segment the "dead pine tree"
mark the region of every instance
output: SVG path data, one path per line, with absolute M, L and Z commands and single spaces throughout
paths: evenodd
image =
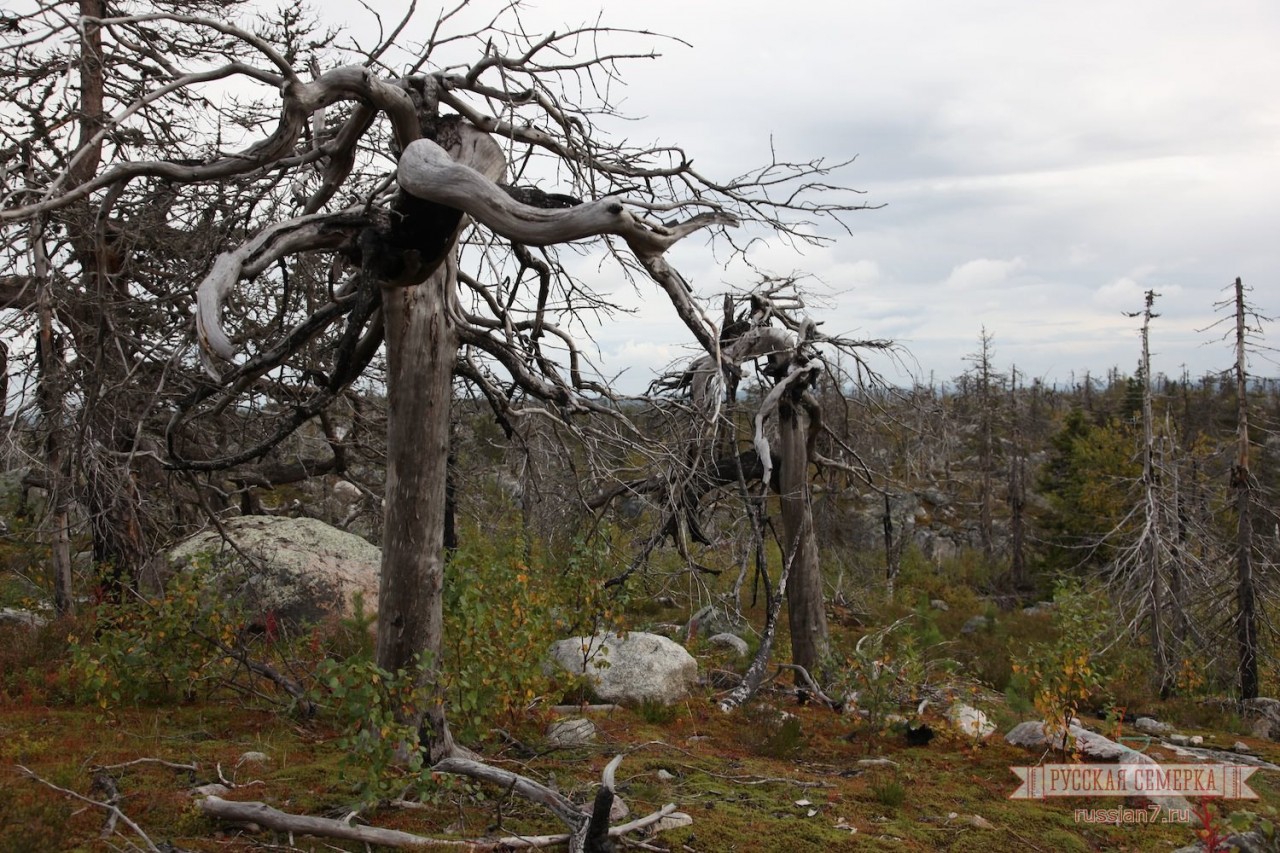
M 118 9 L 99 0 L 42 0 L 0 36 L 15 64 L 6 72 L 5 154 L 23 138 L 38 146 L 28 173 L 6 172 L 0 222 L 6 304 L 24 310 L 44 250 L 58 288 L 50 320 L 56 331 L 81 334 L 79 387 L 59 390 L 65 400 L 117 400 L 112 390 L 143 388 L 121 410 L 132 430 L 84 421 L 101 460 L 133 466 L 152 461 L 185 473 L 200 500 L 219 496 L 218 474 L 261 463 L 366 379 L 387 393 L 386 478 L 376 661 L 385 671 L 415 673 L 427 699 L 401 710 L 432 762 L 456 756 L 440 685 L 444 537 L 451 412 L 460 387 L 487 403 L 509 436 L 533 418 L 579 434 L 595 416 L 639 447 L 646 443 L 580 345 L 584 320 L 611 313 L 611 298 L 576 276 L 555 247 L 593 241 L 621 279 L 654 289 L 704 353 L 717 383 L 739 369 L 695 290 L 666 257 L 671 246 L 697 232 L 723 243 L 732 257 L 760 236 L 823 243 L 818 224 L 866 207 L 833 186 L 831 172 L 844 164 L 773 159 L 732 182 L 710 178 L 677 146 L 638 147 L 600 131 L 627 62 L 654 58 L 653 35 L 590 24 L 530 35 L 519 3 L 500 3 L 493 15 L 463 3 L 420 21 L 414 5 L 381 42 L 330 49 L 335 40 L 294 9 L 267 13 L 227 0 L 208 18 L 167 3 Z M 800 398 L 784 419 L 796 425 L 785 446 L 805 446 L 808 415 Z M 67 69 L 79 62 L 88 70 L 80 100 L 63 96 Z M 82 328 L 72 310 L 109 297 L 112 308 Z M 770 402 L 781 413 L 784 393 L 813 372 L 802 365 Z M 729 228 L 743 228 L 746 240 L 726 242 Z M 132 491 L 119 489 L 122 509 L 133 508 Z M 571 850 L 582 844 L 576 816 Z M 34 228 L 48 249 L 30 245 Z
M 1141 434 L 1139 452 L 1142 463 L 1139 501 L 1131 514 L 1137 531 L 1134 540 L 1120 547 L 1114 561 L 1105 570 L 1113 583 L 1119 587 L 1119 598 L 1130 617 L 1132 627 L 1146 626 L 1153 664 L 1155 685 L 1163 696 L 1172 690 L 1176 676 L 1174 657 L 1175 645 L 1170 626 L 1171 613 L 1182 604 L 1172 598 L 1168 575 L 1170 545 L 1164 509 L 1161 478 L 1165 435 L 1157 435 L 1150 377 L 1150 324 L 1158 315 L 1152 309 L 1158 294 L 1150 290 L 1145 293 L 1144 310 L 1126 315 L 1143 318 L 1140 330 L 1141 352 L 1138 370 L 1138 381 L 1141 392 L 1140 422 Z
M 1141 532 L 1134 546 L 1136 561 L 1132 568 L 1144 590 L 1146 617 L 1150 631 L 1150 642 L 1157 686 L 1163 696 L 1172 684 L 1173 670 L 1167 624 L 1168 610 L 1178 605 L 1170 601 L 1168 585 L 1164 571 L 1167 540 L 1165 536 L 1159 491 L 1158 454 L 1152 399 L 1150 348 L 1150 323 L 1160 315 L 1153 312 L 1154 301 L 1159 294 L 1150 289 L 1145 295 L 1144 311 L 1129 316 L 1141 316 L 1141 351 L 1138 380 L 1141 391 L 1141 407 L 1140 411 L 1142 476 Z
M 1238 684 L 1240 700 L 1257 699 L 1259 691 L 1259 599 L 1254 561 L 1254 528 L 1255 484 L 1250 469 L 1250 452 L 1251 448 L 1248 385 L 1248 357 L 1251 350 L 1259 347 L 1258 339 L 1266 319 L 1246 299 L 1247 288 L 1238 276 L 1228 288 L 1231 297 L 1214 305 L 1226 315 L 1218 323 L 1230 323 L 1230 331 L 1224 336 L 1232 341 L 1235 356 L 1233 374 L 1236 405 L 1236 433 L 1234 461 L 1230 471 L 1230 486 L 1236 517 L 1236 531 L 1234 547 L 1236 613 L 1235 620 Z
M 767 612 L 760 650 L 741 687 L 720 704 L 723 710 L 733 710 L 753 694 L 768 662 L 781 605 L 787 606 L 793 664 L 813 679 L 825 663 L 828 647 L 824 583 L 814 525 L 811 483 L 815 470 L 835 471 L 869 484 L 870 478 L 855 452 L 829 422 L 816 386 L 825 379 L 830 388 L 850 387 L 853 383 L 877 384 L 880 378 L 865 360 L 864 352 L 892 350 L 891 342 L 824 334 L 808 309 L 795 278 L 766 279 L 728 307 L 718 355 L 703 355 L 656 387 L 671 394 L 687 394 L 687 427 L 679 443 L 690 451 L 668 463 L 676 467 L 646 477 L 619 481 L 590 499 L 596 509 L 623 495 L 644 495 L 669 508 L 650 543 L 686 531 L 703 544 L 712 544 L 702 519 L 717 496 L 726 492 L 742 498 L 742 514 L 750 520 L 756 555 L 762 555 L 764 528 L 754 514 L 770 492 L 778 502 L 777 546 L 783 560 L 778 579 L 767 587 Z M 750 436 L 738 435 L 736 387 L 748 367 L 754 367 L 762 396 L 749 409 Z M 855 376 L 838 365 L 854 365 Z
M 1131 633 L 1145 633 L 1152 657 L 1154 687 L 1164 697 L 1174 692 L 1189 661 L 1212 657 L 1216 649 L 1213 602 L 1220 600 L 1223 577 L 1218 567 L 1219 547 L 1211 529 L 1186 511 L 1185 485 L 1187 465 L 1169 416 L 1157 417 L 1151 378 L 1150 324 L 1158 315 L 1152 309 L 1158 294 L 1148 290 L 1143 311 L 1128 315 L 1142 318 L 1141 333 L 1142 347 L 1138 383 L 1141 393 L 1139 454 L 1142 464 L 1134 506 L 1116 528 L 1102 537 L 1115 546 L 1115 556 L 1101 569 Z

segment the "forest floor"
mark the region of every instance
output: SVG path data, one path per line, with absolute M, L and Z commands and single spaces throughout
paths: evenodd
M 1174 850 L 1197 840 L 1193 826 L 1172 822 L 1137 823 L 1153 814 L 1142 803 L 1112 799 L 1010 800 L 1019 782 L 1009 767 L 1037 764 L 1043 757 L 1006 744 L 1001 734 L 1019 719 L 998 703 L 987 706 L 1000 731 L 977 743 L 930 719 L 938 734 L 928 745 L 908 746 L 902 734 L 868 727 L 819 705 L 798 705 L 793 693 L 763 691 L 761 701 L 731 716 L 720 713 L 707 691 L 672 709 L 619 709 L 588 714 L 598 728 L 592 747 L 538 752 L 553 711 L 535 712 L 512 726 L 511 739 L 529 745 L 534 755 L 497 742 L 479 745 L 487 761 L 546 782 L 581 802 L 589 802 L 607 760 L 622 753 L 617 790 L 635 818 L 673 802 L 693 823 L 643 839 L 648 849 L 710 851 L 825 851 L 829 850 L 988 851 Z M 226 799 L 260 801 L 289 813 L 344 818 L 358 801 L 339 732 L 331 724 L 253 707 L 253 700 L 227 699 L 105 710 L 47 698 L 62 675 L 54 653 L 45 664 L 26 667 L 23 687 L 9 678 L 0 697 L 0 850 L 11 853 L 71 850 L 306 851 L 367 849 L 365 845 L 221 824 L 199 813 L 191 789 L 221 779 L 234 784 Z M 355 821 L 453 839 L 562 831 L 553 815 L 500 791 L 469 783 L 441 787 L 424 809 L 385 807 L 362 811 Z M 1145 710 L 1224 750 L 1243 740 L 1263 759 L 1280 764 L 1280 745 L 1243 736 L 1232 717 L 1185 702 Z M 1259 770 L 1248 783 L 1262 799 L 1211 807 L 1216 823 L 1237 807 L 1272 816 L 1280 802 L 1280 774 Z M 121 811 L 150 839 L 145 840 L 121 820 L 103 837 L 107 812 L 48 785 L 101 801 L 110 795 L 94 782 L 96 768 L 109 768 Z M 1126 825 L 1085 823 L 1076 810 L 1127 806 L 1135 811 Z M 28 645 L 32 654 L 42 645 L 4 628 L 0 643 Z M 1152 745 L 1146 752 L 1162 762 L 1179 761 L 1165 749 Z M 239 763 L 246 752 L 263 753 L 267 760 Z

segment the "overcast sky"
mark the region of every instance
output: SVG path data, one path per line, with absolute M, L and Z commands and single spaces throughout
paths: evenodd
M 730 177 L 769 160 L 771 139 L 782 159 L 858 159 L 838 177 L 884 209 L 854 213 L 851 228 L 828 247 L 798 255 L 777 244 L 759 249 L 754 259 L 778 273 L 803 272 L 826 298 L 817 314 L 828 331 L 895 339 L 909 351 L 916 378 L 945 380 L 962 372 L 984 326 L 993 335 L 997 365 L 1058 382 L 1115 366 L 1132 373 L 1138 358 L 1137 322 L 1123 313 L 1140 310 L 1146 289 L 1160 293 L 1152 336 L 1154 369 L 1173 376 L 1230 366 L 1232 353 L 1206 328 L 1226 285 L 1241 275 L 1261 309 L 1280 314 L 1280 9 L 1275 0 L 1115 0 L 947 2 L 912 0 L 773 1 L 651 0 L 603 3 L 604 23 L 668 32 L 692 44 L 659 43 L 662 58 L 630 65 L 621 107 L 643 121 L 626 128 L 632 138 L 680 144 L 710 176 Z M 629 367 L 627 386 L 638 386 L 684 351 L 689 338 L 655 289 L 621 290 L 637 316 L 601 330 L 597 339 L 607 372 Z M 720 268 L 696 238 L 673 253 L 678 266 L 705 296 L 750 283 L 745 271 Z M 594 18 L 598 5 L 545 0 L 525 15 L 529 27 L 547 29 Z M 1276 364 L 1255 360 L 1256 374 L 1277 375 Z M 890 378 L 904 383 L 912 378 L 885 361 Z

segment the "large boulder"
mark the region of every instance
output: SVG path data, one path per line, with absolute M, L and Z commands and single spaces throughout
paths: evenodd
M 552 644 L 549 654 L 554 663 L 569 673 L 585 676 L 592 691 L 601 701 L 633 706 L 648 702 L 670 705 L 686 698 L 692 685 L 698 680 L 697 662 L 682 646 L 665 637 L 644 632 L 630 632 L 623 635 L 609 633 L 563 640 Z
M 293 624 L 315 622 L 331 614 L 353 616 L 355 594 L 361 594 L 365 612 L 376 612 L 381 558 L 380 550 L 363 539 L 314 519 L 261 516 L 245 516 L 228 520 L 224 526 L 235 547 L 227 543 L 216 529 L 196 534 L 173 548 L 167 556 L 170 572 L 196 564 L 212 565 L 217 585 L 248 608 L 251 618 L 266 618 L 268 614 Z
M 1110 761 L 1130 758 L 1135 750 L 1074 724 L 1070 726 L 1071 742 L 1074 749 L 1082 758 L 1095 761 Z M 1037 750 L 1062 747 L 1062 734 L 1055 735 L 1051 745 L 1044 723 L 1037 721 L 1026 721 L 1015 726 L 1006 736 L 1006 741 L 1012 745 Z
M 1280 701 L 1273 698 L 1263 697 L 1252 699 L 1244 700 L 1244 718 L 1250 723 L 1253 736 L 1261 739 L 1274 740 L 1280 740 Z

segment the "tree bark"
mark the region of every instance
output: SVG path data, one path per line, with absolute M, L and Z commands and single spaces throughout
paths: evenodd
M 443 263 L 424 259 L 435 270 L 420 284 L 384 287 L 382 300 L 387 358 L 388 429 L 387 444 L 386 500 L 379 599 L 376 660 L 380 667 L 391 672 L 421 667 L 419 677 L 428 697 L 422 707 L 411 708 L 405 722 L 419 728 L 431 763 L 450 757 L 456 750 L 448 727 L 439 680 L 443 629 L 442 599 L 453 370 L 460 342 L 453 318 L 458 317 L 456 239 L 465 225 L 465 217 L 437 216 L 419 209 L 415 213 L 445 232 L 421 236 L 443 247 Z M 499 148 L 487 135 L 461 129 L 449 145 L 452 154 L 495 181 L 506 167 Z
M 456 268 L 450 258 L 424 284 L 390 290 L 383 294 L 386 333 L 388 414 L 386 500 L 377 636 L 377 663 L 391 673 L 421 663 L 423 682 L 438 683 L 442 621 L 444 517 L 453 363 L 459 346 L 446 309 Z M 453 749 L 438 689 L 426 708 L 415 709 L 416 719 L 408 721 L 418 725 L 425 719 L 432 763 L 451 754 Z
M 785 398 L 779 404 L 781 512 L 783 532 L 784 560 L 790 559 L 792 568 L 786 591 L 792 648 L 792 661 L 812 673 L 819 672 L 827 652 L 828 636 L 824 604 L 823 586 L 813 526 L 808 470 L 807 416 L 800 405 Z
M 65 389 L 63 380 L 65 369 L 62 352 L 53 324 L 55 310 L 47 257 L 44 252 L 42 230 L 37 226 L 32 229 L 32 247 L 37 283 L 38 324 L 37 349 L 39 367 L 37 397 L 44 431 L 43 461 L 47 488 L 47 513 L 51 530 L 51 566 L 55 611 L 61 616 L 75 611 L 69 530 L 70 486 L 68 444 L 65 427 Z

